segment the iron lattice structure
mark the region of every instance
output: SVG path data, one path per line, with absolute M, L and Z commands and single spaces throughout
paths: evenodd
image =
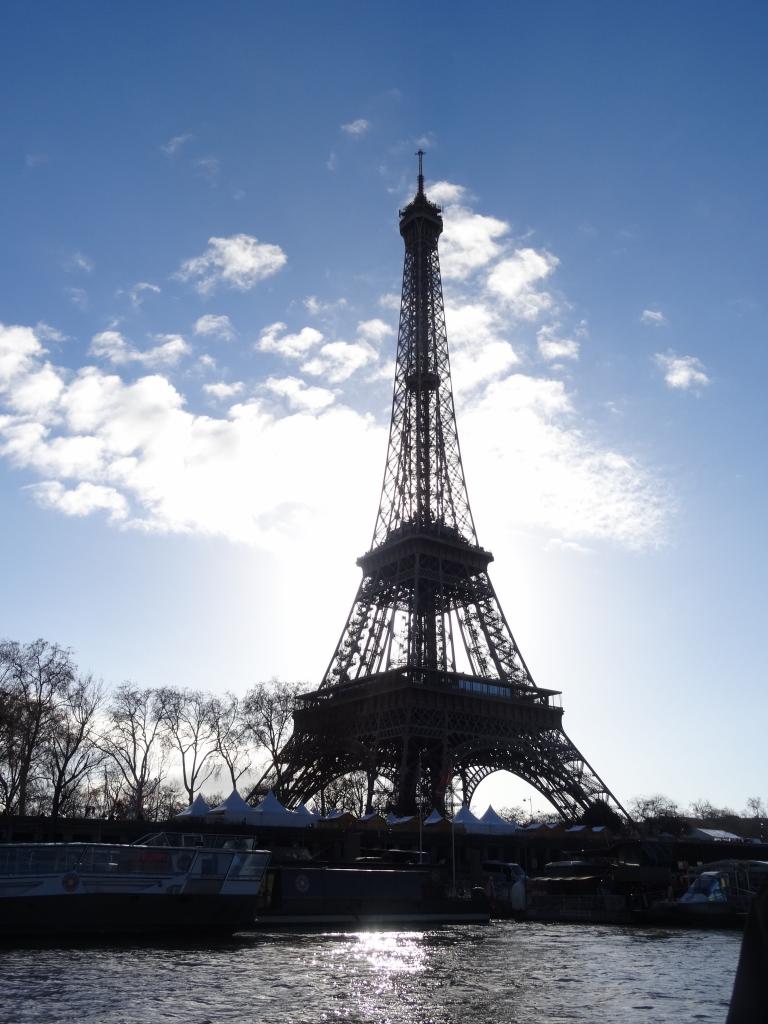
M 284 751 L 282 797 L 292 803 L 307 799 L 341 776 L 356 770 L 367 771 L 369 806 L 376 777 L 383 776 L 393 782 L 396 812 L 413 813 L 419 791 L 428 790 L 434 806 L 444 807 L 447 785 L 460 780 L 463 801 L 468 804 L 477 785 L 492 772 L 505 768 L 536 787 L 567 820 L 577 816 L 599 799 L 626 818 L 626 812 L 563 731 L 557 691 L 537 688 L 514 639 L 487 572 L 493 555 L 479 545 L 467 493 L 455 417 L 438 250 L 442 225 L 441 210 L 425 196 L 420 152 L 418 192 L 400 215 L 399 228 L 406 246 L 391 423 L 382 490 L 370 551 L 357 560 L 363 576 L 343 632 L 318 690 L 300 697 L 294 715 L 294 735 Z

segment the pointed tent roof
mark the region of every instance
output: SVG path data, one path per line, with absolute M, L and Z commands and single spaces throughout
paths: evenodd
M 268 813 L 294 813 L 287 810 L 274 795 L 273 791 L 270 790 L 266 795 L 262 801 L 258 804 L 256 809 L 261 812 Z
M 351 825 L 357 821 L 355 815 L 351 812 L 342 809 L 332 811 L 327 815 L 319 819 L 321 823 L 342 827 Z
M 490 804 L 485 813 L 481 816 L 480 821 L 487 828 L 491 834 L 500 832 L 505 833 L 520 831 L 520 827 L 516 822 L 504 820 L 495 810 Z
M 402 825 L 409 822 L 413 821 L 415 817 L 414 815 L 398 816 L 393 813 L 395 812 L 390 812 L 386 818 L 386 824 L 390 826 Z
M 242 822 L 252 820 L 253 816 L 253 809 L 240 795 L 236 789 L 233 789 L 232 793 L 220 804 L 208 812 L 210 816 L 214 816 L 225 821 L 231 821 Z
M 176 818 L 187 817 L 202 817 L 208 814 L 211 809 L 201 794 L 198 794 L 190 805 L 184 810 L 175 816 Z
M 373 830 L 382 829 L 386 827 L 385 819 L 377 812 L 375 811 L 361 817 L 359 820 L 359 824 L 366 829 Z
M 264 827 L 305 827 L 309 822 L 307 815 L 299 815 L 283 806 L 270 790 L 261 802 L 253 811 L 254 823 Z
M 431 826 L 436 825 L 446 820 L 439 812 L 437 809 L 433 809 L 429 816 L 424 820 L 424 826 Z
M 454 815 L 453 820 L 454 824 L 458 824 L 462 825 L 469 831 L 475 831 L 475 827 L 480 825 L 480 821 L 473 813 L 468 806 L 462 805 L 459 811 Z
M 452 822 L 442 816 L 438 810 L 434 809 L 424 821 L 424 827 L 429 829 L 431 833 L 450 832 L 453 827 Z
M 318 813 L 310 811 L 306 804 L 303 803 L 296 807 L 294 813 L 299 816 L 314 820 L 320 817 Z

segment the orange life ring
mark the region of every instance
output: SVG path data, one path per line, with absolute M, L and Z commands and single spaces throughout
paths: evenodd
M 65 874 L 62 879 L 62 887 L 67 892 L 73 892 L 79 887 L 79 875 L 72 873 Z

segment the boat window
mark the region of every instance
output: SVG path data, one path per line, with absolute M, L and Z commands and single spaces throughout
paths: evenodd
M 58 873 L 70 871 L 76 866 L 83 848 L 51 845 L 47 846 L 0 846 L 0 875 L 16 875 Z
M 199 852 L 191 869 L 191 875 L 210 877 L 224 877 L 227 873 L 230 867 L 233 857 L 232 853 L 223 853 L 207 850 Z
M 254 879 L 260 877 L 264 869 L 265 863 L 265 859 L 263 854 L 258 854 L 236 853 L 232 861 L 231 867 L 229 871 L 228 878 Z

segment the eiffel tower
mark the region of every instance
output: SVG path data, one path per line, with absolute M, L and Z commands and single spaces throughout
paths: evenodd
M 597 801 L 604 801 L 625 820 L 627 813 L 563 731 L 559 692 L 537 687 L 516 643 L 487 573 L 493 554 L 479 545 L 467 493 L 455 417 L 438 250 L 443 224 L 440 208 L 426 198 L 420 150 L 417 194 L 398 216 L 405 252 L 391 424 L 380 502 L 370 549 L 357 560 L 363 576 L 339 641 L 318 690 L 301 695 L 294 710 L 294 734 L 284 750 L 281 795 L 289 803 L 306 800 L 343 775 L 360 770 L 367 772 L 369 810 L 376 778 L 384 777 L 393 784 L 395 813 L 414 813 L 418 794 L 444 809 L 447 785 L 460 781 L 462 800 L 467 805 L 482 779 L 504 769 L 529 783 L 549 800 L 564 819 L 574 820 Z

